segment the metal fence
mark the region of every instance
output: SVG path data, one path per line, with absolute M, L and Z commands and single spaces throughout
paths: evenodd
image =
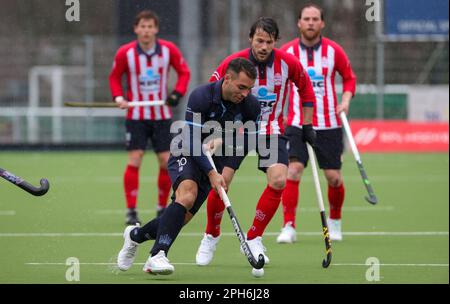
M 25 3 L 35 3 L 35 9 L 42 12 L 46 7 L 37 6 L 34 0 L 29 2 L 18 1 L 17 9 L 22 9 L 1 30 L 0 47 L 0 144 L 17 143 L 46 143 L 87 142 L 100 143 L 123 142 L 123 113 L 119 110 L 104 110 L 66 109 L 62 107 L 63 101 L 107 101 L 111 99 L 108 83 L 108 76 L 116 50 L 125 41 L 133 40 L 133 36 L 122 36 L 114 35 L 116 24 L 113 19 L 118 15 L 113 6 L 121 1 L 108 1 L 104 9 L 111 10 L 111 14 L 101 13 L 103 20 L 101 28 L 94 12 L 80 15 L 85 22 L 79 25 L 84 31 L 76 30 L 76 25 L 67 26 L 64 21 L 60 24 L 55 21 L 49 35 L 42 33 L 43 27 L 38 25 L 50 21 L 31 17 L 33 26 L 41 30 L 33 36 L 33 29 L 23 32 L 14 32 L 14 22 L 20 22 L 20 16 L 28 12 L 29 8 Z M 182 13 L 187 6 L 200 20 L 195 21 L 192 15 L 173 16 L 181 19 L 179 35 L 171 36 L 161 32 L 160 37 L 177 42 L 196 76 L 189 89 L 199 83 L 206 82 L 220 61 L 234 49 L 248 47 L 248 31 L 252 22 L 260 15 L 273 16 L 279 23 L 282 37 L 278 46 L 298 36 L 296 25 L 298 2 L 293 0 L 277 1 L 257 0 L 253 1 L 225 0 L 206 1 L 202 0 L 179 1 Z M 358 92 L 352 110 L 353 117 L 372 118 L 376 115 L 374 91 L 369 92 L 364 88 L 376 85 L 376 70 L 377 64 L 375 30 L 375 25 L 366 21 L 364 17 L 366 8 L 363 1 L 326 1 L 318 1 L 326 8 L 326 29 L 324 34 L 342 45 L 350 58 L 358 80 Z M 385 44 L 384 65 L 384 82 L 390 85 L 449 84 L 448 42 L 389 42 Z M 404 118 L 407 112 L 405 98 L 407 94 L 404 86 L 392 89 L 384 95 L 383 117 L 387 119 Z M 100 1 L 88 1 L 82 5 L 98 7 Z M 181 115 L 183 107 L 175 113 Z M 65 27 L 60 30 L 53 28 L 58 26 Z M 192 23 L 194 28 L 186 29 Z M 0 16 L 5 17 L 5 10 Z M 171 22 L 166 18 L 163 22 Z

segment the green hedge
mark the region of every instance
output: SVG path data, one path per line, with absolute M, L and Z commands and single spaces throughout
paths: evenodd
M 376 119 L 377 114 L 376 95 L 374 94 L 356 94 L 351 103 L 349 116 L 354 119 Z M 407 101 L 407 94 L 384 94 L 384 119 L 388 119 L 392 120 L 396 119 L 405 120 L 408 118 Z

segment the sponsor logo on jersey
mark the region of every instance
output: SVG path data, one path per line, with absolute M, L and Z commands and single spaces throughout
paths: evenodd
M 257 98 L 260 102 L 261 108 L 272 107 L 276 101 L 277 97 L 277 95 L 273 93 L 270 93 L 266 86 L 262 86 L 264 87 L 260 87 L 257 92 Z
M 308 68 L 307 72 L 308 72 L 309 77 L 310 77 L 313 88 L 316 95 L 318 94 L 322 96 L 324 95 L 324 87 L 325 83 L 324 80 L 324 76 L 316 72 L 317 71 L 313 68 Z
M 139 84 L 142 92 L 145 93 L 155 93 L 159 92 L 161 76 L 153 71 L 153 69 L 149 68 L 145 71 L 145 74 L 141 74 L 139 77 Z
M 260 102 L 261 112 L 261 117 L 266 117 L 272 113 L 272 109 L 275 103 L 276 103 L 277 95 L 273 93 L 270 93 L 267 87 L 263 86 L 263 87 L 258 88 L 257 93 L 256 95 L 259 102 Z

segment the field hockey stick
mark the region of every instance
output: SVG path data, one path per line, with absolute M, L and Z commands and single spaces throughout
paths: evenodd
M 350 146 L 357 164 L 361 176 L 369 196 L 365 196 L 365 199 L 371 204 L 375 205 L 378 201 L 371 184 L 366 173 L 362 163 L 361 158 L 359 153 L 355 142 L 345 113 L 341 111 L 340 117 L 348 139 L 350 144 Z
M 66 102 L 63 104 L 67 107 L 75 107 L 96 108 L 118 108 L 118 104 L 115 102 L 93 102 L 89 103 L 81 102 Z M 161 106 L 166 104 L 167 103 L 163 100 L 156 100 L 152 101 L 132 101 L 128 102 L 128 106 L 133 107 L 155 106 Z
M 308 142 L 307 144 L 307 148 L 312 170 L 315 187 L 321 219 L 326 251 L 326 258 L 322 262 L 323 268 L 327 268 L 331 263 L 332 255 L 331 241 L 329 235 L 326 218 L 325 211 L 320 183 L 318 173 L 315 156 L 313 149 Z
M 24 180 L 22 178 L 18 177 L 11 173 L 1 168 L 0 169 L 0 176 L 10 182 L 26 191 L 31 194 L 35 196 L 41 196 L 45 194 L 46 194 L 49 189 L 49 183 L 47 179 L 43 178 L 40 181 L 40 187 L 38 188 L 35 187 Z
M 229 199 L 225 190 L 221 186 L 220 189 L 222 200 L 226 208 L 230 218 L 236 234 L 238 238 L 242 249 L 252 267 L 256 269 L 262 269 L 265 263 L 264 256 L 260 254 L 257 261 L 251 252 L 251 251 L 245 239 L 244 234 L 231 205 L 231 201 Z M 217 170 L 211 155 L 210 151 L 204 148 L 204 152 L 208 159 L 211 165 L 217 173 Z

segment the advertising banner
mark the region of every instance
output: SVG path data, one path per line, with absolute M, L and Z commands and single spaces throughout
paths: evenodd
M 397 37 L 406 36 L 426 36 L 448 38 L 449 32 L 449 0 L 387 0 L 384 1 L 385 21 L 385 35 Z
M 448 123 L 413 123 L 405 121 L 382 121 L 360 120 L 350 120 L 350 124 L 354 139 L 360 152 L 449 152 L 449 127 Z

